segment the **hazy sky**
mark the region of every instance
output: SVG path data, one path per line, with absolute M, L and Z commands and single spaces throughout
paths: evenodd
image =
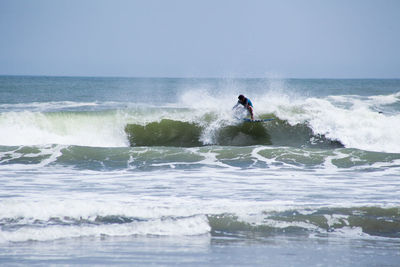
M 293 0 L 260 1 L 254 0 L 158 0 L 126 1 L 112 0 L 106 1 L 64 0 L 0 0 L 0 74 L 33 75 L 125 76 L 179 77 L 252 77 L 347 78 L 400 78 L 400 0 L 319 1 Z

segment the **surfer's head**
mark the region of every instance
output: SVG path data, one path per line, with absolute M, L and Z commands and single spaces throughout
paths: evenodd
M 244 95 L 239 95 L 238 98 L 241 102 L 242 101 L 245 99 Z

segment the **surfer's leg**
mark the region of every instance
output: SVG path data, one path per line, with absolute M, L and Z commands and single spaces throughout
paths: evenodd
M 251 116 L 251 120 L 254 120 L 253 109 L 251 106 L 247 106 L 249 112 Z

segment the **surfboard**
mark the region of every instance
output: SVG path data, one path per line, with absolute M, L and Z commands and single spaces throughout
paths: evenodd
M 244 118 L 243 121 L 250 122 L 263 122 L 275 120 L 273 118 L 265 119 L 253 120 L 246 118 Z

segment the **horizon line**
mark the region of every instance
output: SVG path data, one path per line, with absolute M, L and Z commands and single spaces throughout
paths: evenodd
M 234 76 L 136 76 L 114 75 L 116 76 L 108 75 L 63 75 L 41 74 L 0 74 L 0 77 L 6 77 L 4 76 L 15 77 L 41 77 L 64 78 L 116 78 L 149 79 L 285 79 L 324 80 L 379 80 L 399 80 L 400 77 L 395 78 L 365 77 L 286 77 L 277 75 L 270 77 L 253 76 L 255 77 L 238 76 L 232 77 Z

